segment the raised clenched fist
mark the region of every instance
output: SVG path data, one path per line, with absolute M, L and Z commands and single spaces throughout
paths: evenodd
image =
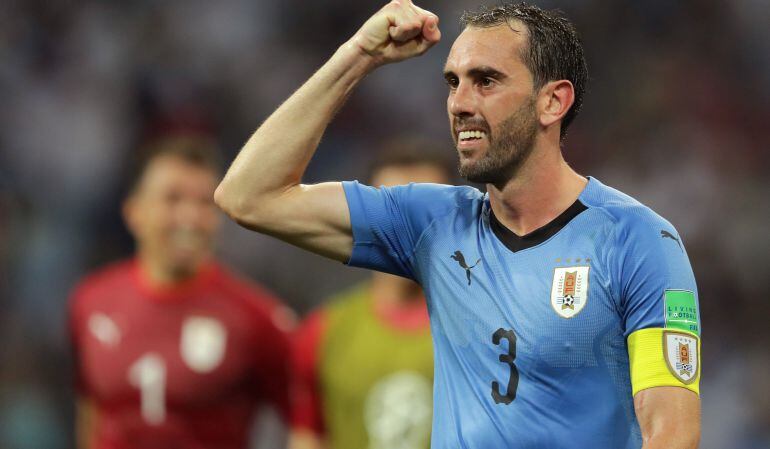
M 439 20 L 436 15 L 415 5 L 409 0 L 393 0 L 366 21 L 353 38 L 352 42 L 361 50 L 374 58 L 378 65 L 399 61 L 422 54 L 439 41 L 441 34 L 438 27 Z

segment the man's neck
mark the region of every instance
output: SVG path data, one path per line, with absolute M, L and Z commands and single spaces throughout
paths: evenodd
M 500 188 L 488 183 L 487 188 L 489 194 L 491 207 L 498 221 L 517 235 L 524 236 L 551 222 L 575 202 L 587 183 L 587 179 L 575 172 L 564 160 L 559 148 L 535 148 L 532 154 L 512 179 Z
M 375 273 L 372 275 L 371 288 L 371 295 L 375 304 L 388 308 L 392 308 L 405 307 L 411 305 L 422 297 L 419 285 L 414 282 L 407 279 L 383 273 Z
M 197 269 L 190 272 L 174 272 L 166 268 L 154 258 L 139 250 L 137 257 L 140 269 L 146 281 L 152 288 L 163 288 L 172 287 L 194 278 L 197 273 Z

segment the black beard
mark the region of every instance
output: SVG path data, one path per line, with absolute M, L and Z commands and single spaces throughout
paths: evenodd
M 487 152 L 478 161 L 459 166 L 459 175 L 471 182 L 485 184 L 492 184 L 501 188 L 513 177 L 532 153 L 538 125 L 535 116 L 534 100 L 533 97 L 503 121 L 492 133 L 488 133 L 489 144 Z

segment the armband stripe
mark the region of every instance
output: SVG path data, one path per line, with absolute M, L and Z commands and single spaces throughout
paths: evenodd
M 700 367 L 700 339 L 696 334 L 684 331 L 659 328 L 648 328 L 633 332 L 628 338 L 628 351 L 633 395 L 644 389 L 661 386 L 676 386 L 688 389 L 699 395 Z

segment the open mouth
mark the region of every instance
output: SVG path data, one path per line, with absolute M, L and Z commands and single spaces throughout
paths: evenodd
M 188 251 L 194 251 L 204 246 L 204 237 L 198 232 L 186 229 L 184 230 L 177 230 L 172 233 L 170 240 L 176 249 Z
M 486 132 L 478 130 L 467 130 L 465 131 L 460 131 L 458 134 L 458 142 L 470 142 L 483 139 L 487 137 Z

